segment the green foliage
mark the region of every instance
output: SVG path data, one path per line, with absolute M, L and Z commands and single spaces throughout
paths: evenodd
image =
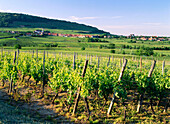
M 88 38 L 88 42 L 101 42 L 108 43 L 108 41 L 99 39 L 97 38 Z
M 141 47 L 140 49 L 136 51 L 136 54 L 139 55 L 143 55 L 150 56 L 154 54 L 153 49 L 152 49 L 148 47 L 144 48 L 146 47 Z
M 110 49 L 115 49 L 115 44 L 111 43 L 110 43 L 108 47 Z
M 21 45 L 19 44 L 17 44 L 13 47 L 16 49 L 21 49 Z
M 115 53 L 115 50 L 111 50 L 111 53 Z
M 81 50 L 85 50 L 85 47 L 82 47 Z
M 123 50 L 122 49 L 121 54 L 125 54 L 125 51 Z

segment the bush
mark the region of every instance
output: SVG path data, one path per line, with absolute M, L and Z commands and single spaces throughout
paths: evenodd
M 115 53 L 115 50 L 111 50 L 111 53 Z
M 85 47 L 82 47 L 81 50 L 85 50 Z
M 16 49 L 21 49 L 21 45 L 19 44 L 17 44 L 13 47 Z
M 114 49 L 115 48 L 115 44 L 111 43 L 110 43 L 108 47 L 110 49 Z
M 125 54 L 125 51 L 123 50 L 120 52 L 123 54 Z
M 99 49 L 102 49 L 103 45 L 101 45 L 100 44 Z

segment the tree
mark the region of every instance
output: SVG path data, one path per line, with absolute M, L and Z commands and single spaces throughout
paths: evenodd
M 16 49 L 21 49 L 21 45 L 19 44 L 17 44 L 13 47 Z
M 81 50 L 85 50 L 85 47 L 82 47 Z

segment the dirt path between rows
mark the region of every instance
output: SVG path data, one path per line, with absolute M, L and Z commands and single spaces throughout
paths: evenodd
M 20 101 L 16 101 L 11 98 L 6 92 L 6 89 L 2 88 L 0 90 L 0 123 L 36 123 L 44 123 L 48 124 L 55 123 L 74 123 L 69 121 L 63 117 L 59 116 L 57 116 L 58 114 L 54 112 L 51 108 L 51 105 L 47 106 L 49 105 L 43 106 L 45 105 L 39 105 L 37 101 L 31 103 L 27 103 Z M 48 109 L 49 108 L 51 109 Z

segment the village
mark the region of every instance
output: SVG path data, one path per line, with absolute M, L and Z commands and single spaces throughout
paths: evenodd
M 12 31 L 0 31 L 2 33 L 20 34 L 22 34 L 24 36 L 41 36 L 39 37 L 44 36 L 51 36 L 66 37 L 82 38 L 116 38 L 111 35 L 98 35 L 82 34 L 68 34 L 56 33 L 52 33 L 49 31 L 44 31 L 44 29 L 39 30 L 41 29 L 37 30 L 36 30 L 32 32 L 28 32 Z M 150 36 L 135 36 L 135 34 L 131 34 L 128 36 L 121 36 L 123 35 L 119 36 L 125 38 L 130 39 L 134 39 L 138 41 L 166 41 L 170 40 L 170 38 L 166 37 Z

